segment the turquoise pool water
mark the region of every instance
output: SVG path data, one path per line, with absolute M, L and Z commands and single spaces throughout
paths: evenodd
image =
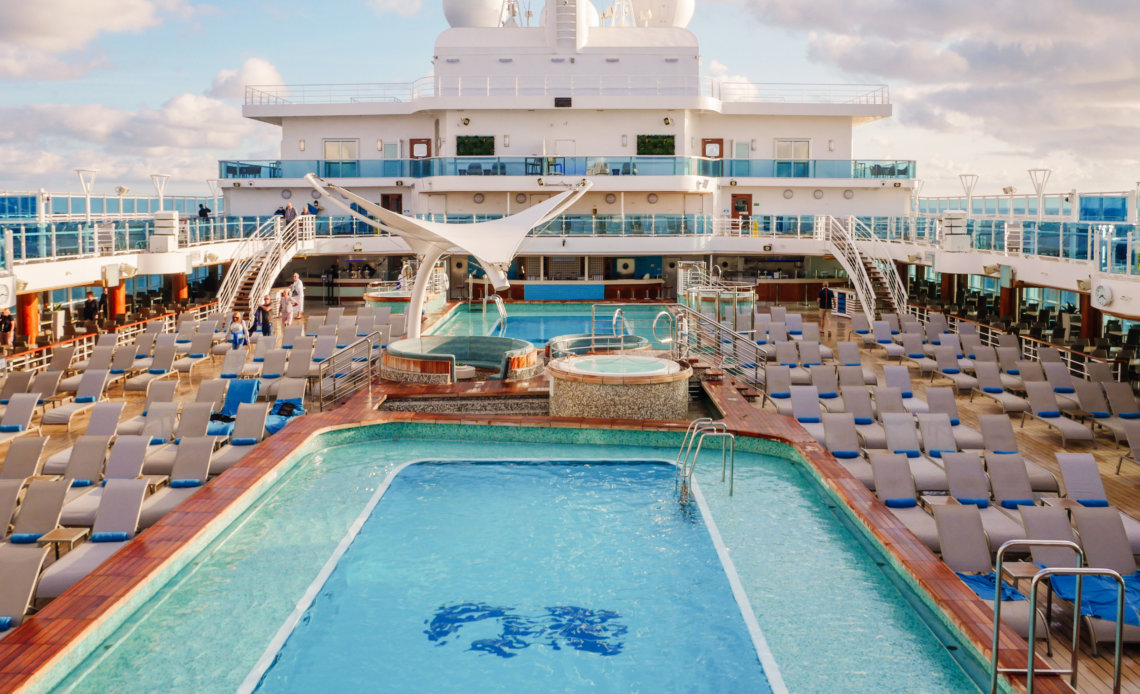
M 564 335 L 588 333 L 614 334 L 614 313 L 617 307 L 599 303 L 596 310 L 588 303 L 543 303 L 506 303 L 507 317 L 505 336 L 526 340 L 542 348 L 552 338 Z M 448 335 L 500 335 L 500 321 L 494 306 L 489 304 L 485 315 L 480 304 L 473 304 L 470 312 L 462 305 L 429 330 L 429 334 Z M 652 325 L 654 318 L 663 308 L 654 305 L 637 306 L 621 305 L 625 320 L 619 319 L 617 325 L 620 334 L 623 325 L 626 332 L 650 338 L 652 348 L 662 347 L 653 340 Z M 662 328 L 662 337 L 668 331 Z
M 564 365 L 568 370 L 579 373 L 598 375 L 644 375 L 674 373 L 679 370 L 679 366 L 674 362 L 660 358 L 611 355 L 612 356 L 594 356 L 573 358 Z
M 772 691 L 720 560 L 700 514 L 688 514 L 671 499 L 676 471 L 667 463 L 416 463 L 399 471 L 279 652 L 268 651 L 264 662 L 270 663 L 256 692 L 365 691 L 381 683 L 386 691 L 594 692 L 600 685 L 614 691 Z
M 613 445 L 647 436 L 631 432 L 530 430 L 518 427 L 451 427 L 400 424 L 336 434 L 317 447 L 350 437 L 357 441 L 306 454 L 277 485 L 121 626 L 105 635 L 105 641 L 56 687 L 57 691 L 151 692 L 156 691 L 228 692 L 238 689 L 389 472 L 404 463 L 424 459 L 573 459 L 577 460 L 674 459 L 676 447 Z M 696 477 L 784 681 L 791 692 L 909 691 L 932 692 L 977 691 L 976 687 L 901 594 L 888 567 L 858 541 L 808 473 L 785 459 L 752 453 L 737 452 L 735 496 L 719 481 L 720 451 L 702 454 Z M 597 691 L 629 691 L 600 681 Z M 692 600 L 692 589 L 669 596 L 676 600 Z M 430 574 L 439 568 L 434 559 L 421 568 Z M 495 438 L 535 438 L 531 441 L 489 441 Z M 676 667 L 693 667 L 687 660 Z

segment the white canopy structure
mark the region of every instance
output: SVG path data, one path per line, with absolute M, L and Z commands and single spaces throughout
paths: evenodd
M 454 249 L 464 251 L 478 260 L 495 289 L 499 291 L 509 287 L 507 272 L 522 242 L 531 230 L 561 214 L 582 196 L 593 185 L 585 178 L 569 189 L 516 214 L 485 222 L 454 224 L 418 220 L 387 209 L 339 186 L 327 182 L 310 173 L 305 179 L 330 202 L 363 222 L 402 238 L 419 259 L 421 268 L 431 268 L 446 253 Z M 417 275 L 408 309 L 407 338 L 419 338 L 421 330 L 421 316 L 430 272 L 421 271 Z M 349 203 L 353 203 L 376 218 L 372 219 L 355 212 Z

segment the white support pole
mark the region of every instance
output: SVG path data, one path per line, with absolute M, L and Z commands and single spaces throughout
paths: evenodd
M 421 336 L 422 324 L 422 316 L 431 270 L 443 254 L 443 249 L 435 246 L 430 246 L 420 261 L 419 268 L 411 293 L 406 321 L 407 339 L 417 339 Z
M 973 214 L 972 203 L 973 192 L 979 177 L 977 174 L 960 174 L 959 178 L 966 195 L 967 219 L 972 219 Z
M 1043 200 L 1045 187 L 1052 173 L 1051 169 L 1044 168 L 1028 169 L 1029 175 L 1037 196 L 1037 220 L 1041 221 L 1044 215 L 1043 204 Z
M 85 221 L 89 223 L 92 221 L 91 208 L 91 193 L 98 170 L 94 169 L 76 169 L 76 170 L 85 199 Z
M 151 174 L 150 177 L 157 193 L 159 205 L 159 211 L 163 211 L 164 196 L 164 192 L 167 184 L 170 178 L 169 174 L 157 174 Z

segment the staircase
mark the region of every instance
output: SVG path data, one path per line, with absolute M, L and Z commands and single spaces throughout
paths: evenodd
M 273 282 L 287 264 L 298 252 L 312 248 L 315 232 L 315 218 L 309 215 L 298 216 L 290 225 L 283 224 L 283 218 L 276 216 L 265 223 L 241 243 L 235 252 L 234 259 L 226 273 L 219 292 L 219 305 L 223 312 L 239 311 L 248 312 L 257 302 L 259 297 L 265 296 L 271 288 Z
M 907 294 L 886 245 L 865 225 L 856 218 L 850 217 L 844 221 L 828 216 L 816 217 L 815 234 L 817 239 L 829 243 L 832 253 L 847 273 L 852 282 L 861 308 L 869 320 L 873 321 L 883 313 L 895 313 L 906 310 Z
M 888 281 L 880 266 L 875 260 L 863 255 L 862 264 L 868 276 L 874 297 L 874 308 L 877 315 L 885 313 L 897 313 L 900 308 L 895 302 L 893 297 L 888 288 Z
M 1005 226 L 1005 251 L 1007 254 L 1020 255 L 1023 249 L 1023 229 L 1021 223 L 1017 222 L 1007 222 Z

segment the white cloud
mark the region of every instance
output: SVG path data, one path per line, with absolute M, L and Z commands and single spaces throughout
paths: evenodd
M 223 99 L 233 99 L 240 100 L 244 99 L 244 91 L 246 86 L 253 85 L 279 85 L 284 83 L 280 74 L 272 64 L 262 58 L 250 58 L 237 70 L 222 70 L 218 72 L 213 81 L 212 87 L 206 92 L 207 96 Z
M 402 16 L 411 16 L 418 13 L 422 8 L 422 0 L 368 0 L 368 5 L 378 14 L 393 13 Z

